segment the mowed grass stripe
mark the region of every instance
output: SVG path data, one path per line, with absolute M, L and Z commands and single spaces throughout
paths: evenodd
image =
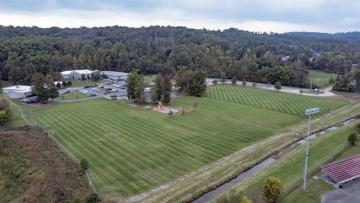
M 118 192 L 125 196 L 137 194 L 148 190 L 216 160 L 235 151 L 272 135 L 287 126 L 291 125 L 304 119 L 302 115 L 304 105 L 298 102 L 304 100 L 303 96 L 298 97 L 250 88 L 236 87 L 222 85 L 209 88 L 207 96 L 202 98 L 186 97 L 177 98 L 173 102 L 173 106 L 181 106 L 192 111 L 172 118 L 162 114 L 141 109 L 132 108 L 118 102 L 103 100 L 97 100 L 55 105 L 49 108 L 43 109 L 35 113 L 35 119 L 55 130 L 57 138 L 71 151 L 79 158 L 86 158 L 90 163 L 90 170 L 98 189 L 102 194 Z M 335 108 L 340 105 L 331 102 L 325 103 L 324 108 Z M 199 103 L 197 109 L 193 108 L 195 102 Z M 322 99 L 315 102 L 327 102 Z
M 345 100 L 329 98 L 325 98 L 310 96 L 306 96 L 265 90 L 256 88 L 248 87 L 225 85 L 219 85 L 217 86 L 212 86 L 208 88 L 208 97 L 211 98 L 230 102 L 234 102 L 234 99 L 230 98 L 229 99 L 229 95 L 233 96 L 235 92 L 237 98 L 240 98 L 235 102 L 242 104 L 250 105 L 291 114 L 300 116 L 304 116 L 303 113 L 306 108 L 312 107 L 316 106 L 321 108 L 321 112 L 325 113 L 342 106 L 348 103 Z M 211 93 L 213 92 L 217 92 L 220 91 L 221 95 Z

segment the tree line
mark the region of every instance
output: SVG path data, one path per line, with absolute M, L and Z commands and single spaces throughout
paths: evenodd
M 201 97 L 204 93 L 206 89 L 206 75 L 203 71 L 199 70 L 187 70 L 183 69 L 177 72 L 175 76 L 171 74 L 164 72 L 158 75 L 153 79 L 151 91 L 149 96 L 151 100 L 151 102 L 156 103 L 161 102 L 166 105 L 171 103 L 171 95 L 173 92 L 178 93 L 184 93 L 188 95 L 193 96 Z M 144 75 L 141 74 L 139 70 L 134 70 L 128 75 L 127 90 L 128 99 L 132 102 L 139 104 L 144 104 L 146 96 L 144 92 L 145 83 L 144 82 Z M 173 91 L 173 87 L 172 80 L 175 80 L 176 91 Z
M 10 80 L 16 84 L 32 84 L 32 74 L 38 72 L 45 75 L 71 69 L 81 69 L 108 70 L 130 72 L 136 69 L 143 74 L 157 74 L 170 67 L 170 72 L 176 72 L 183 69 L 200 70 L 204 72 L 207 77 L 223 77 L 258 82 L 268 82 L 273 84 L 278 81 L 285 85 L 298 86 L 303 87 L 308 86 L 308 69 L 317 69 L 342 74 L 350 68 L 352 63 L 358 63 L 360 54 L 360 43 L 353 35 L 348 39 L 344 37 L 339 38 L 290 35 L 290 34 L 257 33 L 238 30 L 233 28 L 222 31 L 212 31 L 204 29 L 191 29 L 183 27 L 166 27 L 156 26 L 137 28 L 121 27 L 117 26 L 93 28 L 48 28 L 26 27 L 0 26 L 0 74 L 2 80 Z

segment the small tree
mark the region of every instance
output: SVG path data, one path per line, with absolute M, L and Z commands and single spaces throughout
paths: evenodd
M 72 86 L 72 82 L 70 81 L 68 81 L 67 84 L 67 86 Z
M 101 202 L 101 198 L 95 193 L 93 193 L 89 195 L 86 199 L 86 203 L 96 203 Z
M 279 198 L 283 190 L 283 186 L 281 181 L 279 178 L 275 177 L 268 177 L 265 182 L 263 186 L 263 195 L 267 203 L 276 203 Z
M 274 84 L 274 88 L 278 91 L 282 88 L 281 83 L 282 82 L 278 81 Z
M 220 75 L 221 79 L 221 82 L 224 83 L 226 82 L 226 73 L 222 71 L 221 71 Z
M 134 95 L 135 97 L 134 99 L 137 104 L 142 104 L 144 101 L 144 76 L 140 74 L 139 73 L 136 83 Z
M 162 80 L 162 100 L 165 104 L 169 104 L 171 100 L 172 86 L 171 80 L 170 76 L 164 76 Z
M 360 134 L 360 123 L 358 123 L 355 127 L 356 132 Z
M 252 201 L 246 196 L 242 196 L 240 199 L 240 203 L 252 203 Z
M 160 74 L 158 74 L 155 78 L 153 82 L 154 82 L 154 85 L 151 90 L 152 101 L 155 103 L 160 101 L 162 100 L 163 84 L 163 80 Z
M 234 85 L 236 85 L 236 81 L 237 81 L 236 77 L 233 77 L 231 80 L 231 84 Z
M 49 98 L 48 94 L 47 85 L 47 80 L 43 74 L 41 73 L 34 73 L 32 76 L 32 81 L 33 89 L 34 93 L 38 96 L 39 100 L 43 103 L 47 102 L 48 98 Z
M 174 113 L 170 108 L 169 111 L 168 115 L 171 117 L 173 117 Z
M 80 162 L 80 166 L 82 170 L 83 174 L 84 173 L 89 169 L 89 164 L 87 160 L 86 159 L 82 159 Z
M 357 136 L 356 133 L 351 133 L 348 137 L 347 142 L 348 140 L 348 143 L 352 146 L 354 146 L 357 140 Z
M 54 84 L 53 86 L 49 87 L 48 91 L 48 95 L 51 99 L 53 103 L 53 99 L 58 97 L 59 95 L 59 93 L 57 88 Z
M 94 81 L 98 81 L 101 80 L 102 76 L 99 71 L 95 71 L 97 72 L 93 72 L 91 75 L 91 79 Z

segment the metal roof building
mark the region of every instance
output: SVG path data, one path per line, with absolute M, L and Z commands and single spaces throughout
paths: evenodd
M 31 95 L 32 93 L 32 86 L 17 85 L 15 86 L 7 87 L 3 88 L 3 95 L 9 98 L 15 99 L 19 99 L 24 98 Z
M 325 178 L 336 185 L 341 187 L 341 185 L 346 183 L 352 180 L 356 179 L 360 177 L 360 155 L 357 155 L 352 157 L 342 160 L 330 163 L 322 166 L 321 169 L 324 178 Z

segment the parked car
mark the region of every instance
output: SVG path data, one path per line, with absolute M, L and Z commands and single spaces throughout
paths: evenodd
M 98 96 L 94 93 L 88 93 L 88 95 L 87 93 L 88 97 L 93 97 Z
M 38 96 L 31 96 L 33 97 L 29 97 L 22 100 L 23 102 L 28 104 L 35 103 L 39 102 L 39 100 Z

